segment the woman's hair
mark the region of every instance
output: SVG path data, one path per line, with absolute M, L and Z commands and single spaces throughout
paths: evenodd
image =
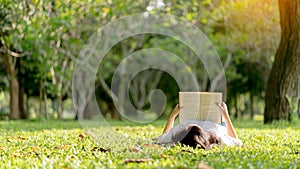
M 195 148 L 198 147 L 206 150 L 216 145 L 216 144 L 220 144 L 220 138 L 215 135 L 215 134 L 208 132 L 203 131 L 202 128 L 201 128 L 197 126 L 189 126 L 186 131 L 188 132 L 186 136 L 180 141 L 179 141 L 181 144 Z

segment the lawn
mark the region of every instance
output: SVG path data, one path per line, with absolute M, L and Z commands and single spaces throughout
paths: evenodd
M 84 129 L 80 123 L 75 121 L 0 121 L 0 160 L 1 158 L 0 168 L 111 168 L 196 168 L 200 164 L 204 164 L 214 168 L 300 168 L 300 136 L 299 121 L 290 124 L 282 123 L 276 123 L 269 125 L 262 125 L 261 120 L 255 121 L 243 120 L 241 121 L 234 121 L 239 137 L 243 140 L 244 144 L 243 148 L 229 147 L 223 147 L 219 146 L 207 151 L 185 147 L 178 145 L 174 147 L 156 145 L 154 138 L 160 134 L 163 128 L 164 121 L 157 121 L 151 124 L 144 125 L 127 122 L 119 122 L 113 121 L 109 122 L 110 127 L 93 127 Z

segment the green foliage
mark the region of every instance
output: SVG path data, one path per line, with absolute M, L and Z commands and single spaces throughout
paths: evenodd
M 28 98 L 39 96 L 39 92 L 43 91 L 49 99 L 57 101 L 70 96 L 70 89 L 72 72 L 79 52 L 92 34 L 104 25 L 121 17 L 136 13 L 147 12 L 161 12 L 175 15 L 194 24 L 207 35 L 216 49 L 225 68 L 228 87 L 227 95 L 228 101 L 235 100 L 237 95 L 242 95 L 251 92 L 257 98 L 261 98 L 265 84 L 279 40 L 279 14 L 276 0 L 235 0 L 231 1 L 223 0 L 206 0 L 200 1 L 196 0 L 184 1 L 172 0 L 168 1 L 156 0 L 117 0 L 111 1 L 97 0 L 81 1 L 77 0 L 39 1 L 16 1 L 0 0 L 0 56 L 8 48 L 13 51 L 24 55 L 16 69 L 20 86 L 24 88 Z M 145 48 L 158 48 L 173 52 L 189 65 L 191 70 L 197 77 L 202 91 L 208 90 L 210 82 L 206 71 L 202 63 L 188 47 L 175 39 L 158 35 L 141 35 L 134 37 L 130 37 L 115 45 L 104 58 L 98 70 L 99 74 L 109 86 L 113 74 L 118 64 L 131 53 Z M 162 78 L 159 87 L 170 97 L 167 108 L 171 108 L 177 100 L 178 87 L 173 84 L 172 77 Z M 98 95 L 96 96 L 103 98 L 104 104 L 110 104 L 111 99 L 100 83 L 97 76 L 95 84 Z M 0 90 L 8 90 L 8 76 L 3 64 L 0 67 Z M 1 64 L 4 59 L 0 58 Z
M 1 128 L 0 143 L 1 141 L 0 154 L 2 161 L 1 168 L 93 168 L 195 168 L 200 162 L 208 165 L 214 168 L 299 168 L 300 164 L 300 158 L 299 154 L 300 150 L 300 132 L 298 123 L 290 124 L 288 128 L 284 128 L 278 124 L 262 125 L 262 121 L 237 121 L 233 123 L 238 127 L 237 131 L 244 144 L 243 148 L 229 147 L 223 147 L 219 146 L 213 149 L 207 151 L 189 148 L 178 145 L 174 147 L 163 146 L 159 146 L 150 138 L 154 138 L 160 134 L 162 130 L 162 120 L 152 125 L 137 126 L 127 122 L 123 123 L 119 122 L 110 122 L 112 125 L 111 129 L 118 135 L 109 134 L 102 136 L 105 139 L 97 144 L 90 134 L 81 128 L 79 123 L 75 121 L 55 121 L 41 122 L 19 121 L 9 121 L 7 122 L 0 122 Z M 119 138 L 118 134 L 123 137 L 120 143 L 116 147 L 116 142 L 112 139 Z M 100 146 L 106 142 L 111 142 L 110 146 L 104 147 Z

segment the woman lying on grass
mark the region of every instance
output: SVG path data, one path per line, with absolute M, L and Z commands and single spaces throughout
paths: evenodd
M 220 110 L 222 114 L 222 116 L 225 121 L 225 126 L 208 121 L 201 121 L 191 120 L 181 123 L 174 127 L 173 126 L 175 118 L 178 116 L 180 107 L 177 104 L 170 116 L 165 127 L 162 135 L 158 137 L 158 143 L 162 144 L 163 143 L 171 143 L 175 144 L 180 143 L 184 145 L 189 146 L 194 148 L 198 147 L 204 149 L 209 149 L 213 147 L 218 144 L 223 145 L 231 146 L 235 146 L 242 147 L 242 141 L 238 139 L 237 134 L 233 126 L 229 116 L 227 107 L 224 102 L 220 105 L 216 104 Z

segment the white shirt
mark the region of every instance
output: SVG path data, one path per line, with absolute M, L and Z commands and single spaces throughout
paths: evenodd
M 199 126 L 205 131 L 211 132 L 215 134 L 219 137 L 220 137 L 221 143 L 221 145 L 234 146 L 241 147 L 243 143 L 242 142 L 240 139 L 237 139 L 232 137 L 227 134 L 227 130 L 225 126 L 220 125 L 209 121 L 202 121 L 190 120 L 179 124 L 171 128 L 169 132 L 165 133 L 158 137 L 158 143 L 179 143 L 177 142 L 183 138 L 179 139 L 178 140 L 179 134 L 179 133 L 185 130 L 187 126 L 192 125 L 197 125 Z

